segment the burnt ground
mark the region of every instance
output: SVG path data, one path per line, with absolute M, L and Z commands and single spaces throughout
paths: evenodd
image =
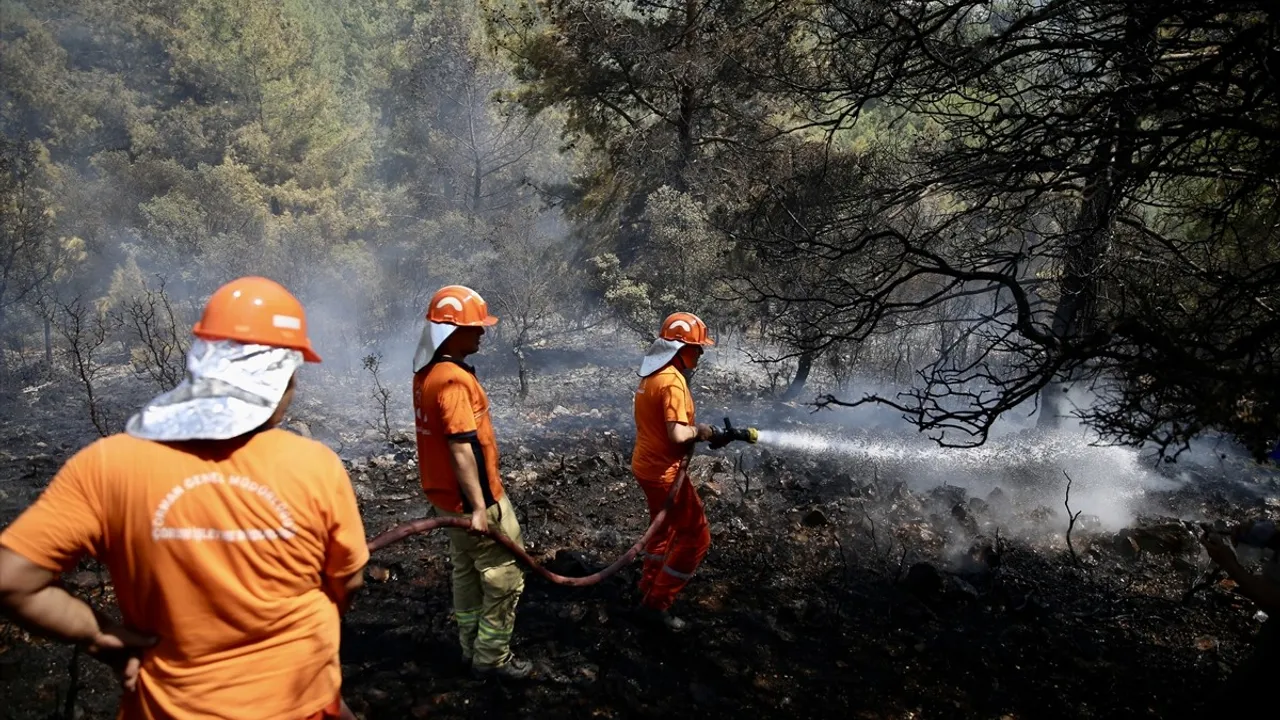
M 1073 532 L 1078 564 L 1064 545 L 1065 513 L 1048 508 L 1002 508 L 1001 493 L 973 499 L 957 487 L 916 490 L 851 462 L 748 449 L 730 448 L 698 458 L 693 471 L 713 526 L 713 549 L 674 610 L 694 626 L 678 636 L 646 626 L 634 615 L 638 564 L 589 589 L 561 588 L 530 575 L 518 612 L 516 652 L 535 661 L 540 679 L 523 684 L 485 685 L 460 671 L 452 623 L 445 536 L 417 536 L 375 554 L 376 574 L 343 624 L 344 697 L 363 718 L 746 716 L 750 717 L 991 718 L 1181 717 L 1210 709 L 1209 693 L 1243 657 L 1259 624 L 1253 606 L 1221 582 L 1184 597 L 1205 568 L 1198 547 L 1174 516 L 1225 518 L 1276 514 L 1274 484 L 1262 496 L 1194 483 L 1155 499 L 1166 510 L 1116 534 L 1082 523 Z M 532 554 L 561 574 L 586 574 L 610 562 L 645 530 L 644 502 L 629 473 L 628 378 L 613 383 L 607 367 L 551 381 L 525 406 L 510 402 L 509 384 L 493 381 L 505 478 Z M 0 627 L 0 694 L 5 718 L 113 717 L 116 692 L 109 674 L 89 660 L 70 673 L 71 649 L 38 641 L 7 624 Z M 428 511 L 417 484 L 411 444 L 402 434 L 388 443 L 325 403 L 303 397 L 294 428 L 329 442 L 347 458 L 370 536 Z M 75 396 L 52 390 L 0 424 L 0 522 L 7 522 L 39 492 L 61 461 L 90 436 L 75 415 Z M 68 586 L 97 603 L 110 603 L 110 588 L 88 560 L 67 578 Z M 697 392 L 709 415 L 730 394 L 734 379 L 708 374 Z M 776 414 L 780 408 L 761 399 L 751 408 Z M 1015 520 L 1035 532 L 1001 532 Z

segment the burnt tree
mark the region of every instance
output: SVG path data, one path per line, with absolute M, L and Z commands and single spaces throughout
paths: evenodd
M 800 295 L 766 273 L 747 282 L 751 299 L 796 307 L 797 328 L 813 348 L 864 340 L 889 324 L 958 316 L 965 324 L 965 358 L 943 351 L 918 372 L 917 386 L 894 397 L 822 398 L 825 404 L 882 403 L 899 410 L 943 444 L 980 444 L 1000 414 L 1047 397 L 1041 416 L 1058 415 L 1062 383 L 1081 383 L 1096 399 L 1073 412 L 1113 441 L 1154 444 L 1175 455 L 1193 435 L 1208 430 L 1227 431 L 1262 453 L 1280 431 L 1280 233 L 1275 181 L 1280 164 L 1276 64 L 1279 32 L 1273 8 L 1262 2 L 1095 0 L 993 3 L 960 0 L 905 5 L 886 0 L 819 0 L 808 55 L 780 56 L 760 72 L 792 95 L 804 114 L 795 131 L 826 133 L 825 147 L 776 182 L 744 218 L 744 237 L 767 264 L 808 263 L 821 279 Z M 847 141 L 875 116 L 889 128 L 854 151 Z M 971 309 L 963 313 L 939 312 L 958 303 Z
M 587 330 L 599 322 L 590 316 L 581 300 L 583 283 L 569 263 L 566 249 L 538 227 L 539 216 L 529 209 L 508 215 L 497 226 L 490 240 L 495 255 L 485 274 L 485 293 L 501 320 L 497 330 L 516 359 L 519 384 L 518 396 L 522 401 L 528 397 L 531 371 L 528 362 L 528 351 L 552 338 Z

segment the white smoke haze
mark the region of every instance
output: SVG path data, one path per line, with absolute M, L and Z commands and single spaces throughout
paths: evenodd
M 999 487 L 1014 503 L 1003 523 L 1036 534 L 1064 530 L 1066 473 L 1072 478 L 1071 507 L 1097 519 L 1101 529 L 1116 530 L 1133 524 L 1138 515 L 1163 513 L 1158 496 L 1210 478 L 1261 493 L 1269 486 L 1253 481 L 1268 476 L 1233 442 L 1217 439 L 1199 439 L 1175 467 L 1159 467 L 1138 449 L 1099 446 L 1096 435 L 1068 417 L 1056 431 L 1036 431 L 1038 416 L 1032 404 L 1008 412 L 994 425 L 988 443 L 976 448 L 946 448 L 921 435 L 899 412 L 878 404 L 814 412 L 806 403 L 825 391 L 851 401 L 872 393 L 891 398 L 910 386 L 863 376 L 841 384 L 817 364 L 806 389 L 794 402 L 778 403 L 795 361 L 779 375 L 779 366 L 758 361 L 783 354 L 781 348 L 738 332 L 706 353 L 692 383 L 700 421 L 718 424 L 727 415 L 738 425 L 761 427 L 760 447 L 804 457 L 823 458 L 846 466 L 853 477 L 902 480 L 917 494 L 944 485 L 963 487 L 970 496 L 984 498 Z M 305 421 L 319 420 L 318 431 L 341 437 L 337 445 L 371 434 L 367 425 L 376 418 L 373 377 L 360 366 L 364 355 L 381 355 L 380 381 L 389 392 L 389 413 L 394 431 L 412 433 L 411 360 L 422 329 L 426 300 L 438 285 L 462 283 L 486 292 L 483 276 L 428 277 L 429 264 L 424 261 L 420 297 L 401 297 L 393 320 L 376 329 L 360 325 L 370 314 L 343 293 L 320 293 L 317 279 L 301 285 L 313 337 L 325 363 L 302 369 L 296 416 Z M 522 405 L 513 398 L 514 366 L 502 324 L 484 338 L 481 353 L 472 359 L 490 390 L 504 435 L 513 446 L 538 430 L 528 424 L 529 411 L 541 418 L 555 405 L 606 411 L 593 424 L 616 433 L 628 452 L 633 432 L 629 408 L 644 341 L 614 321 L 583 332 L 568 333 L 531 350 L 532 392 Z M 360 271 L 361 282 L 378 289 L 392 261 L 388 258 Z M 304 274 L 330 280 L 350 276 L 350 269 L 325 264 Z M 1026 526 L 1026 514 L 1041 506 L 1053 512 L 1042 528 Z M 1085 408 L 1092 399 L 1087 390 L 1075 386 L 1067 393 L 1072 406 Z M 127 407 L 117 413 L 125 417 L 136 408 Z M 562 219 L 552 224 L 563 232 Z

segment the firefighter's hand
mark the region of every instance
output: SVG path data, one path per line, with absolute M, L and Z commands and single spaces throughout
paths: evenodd
M 712 440 L 715 436 L 715 428 L 709 424 L 699 423 L 695 425 L 696 434 L 694 438 L 695 442 L 704 442 Z
M 477 509 L 472 512 L 471 517 L 471 532 L 479 534 L 487 532 L 489 528 L 488 524 L 487 509 Z
M 158 639 L 119 624 L 106 624 L 86 647 L 89 654 L 112 668 L 124 689 L 130 692 L 136 691 L 140 669 L 142 652 L 158 643 Z

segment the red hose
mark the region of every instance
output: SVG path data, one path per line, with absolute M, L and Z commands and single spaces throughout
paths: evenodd
M 621 556 L 605 569 L 584 577 L 569 577 L 553 573 L 540 565 L 521 548 L 505 536 L 495 530 L 490 530 L 482 534 L 494 539 L 508 549 L 520 560 L 545 579 L 556 584 L 575 587 L 583 587 L 595 584 L 614 574 L 624 566 L 634 560 L 664 522 L 678 492 L 687 478 L 690 454 L 682 460 L 675 480 L 662 508 L 654 518 L 644 534 Z M 415 534 L 426 533 L 443 527 L 470 528 L 470 519 L 465 517 L 435 517 L 415 520 L 395 527 L 380 534 L 368 542 L 369 551 L 373 552 Z

